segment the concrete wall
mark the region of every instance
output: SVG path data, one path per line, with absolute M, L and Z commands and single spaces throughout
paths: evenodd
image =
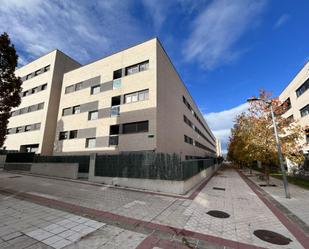
M 31 166 L 30 172 L 34 174 L 49 176 L 60 177 L 73 179 L 77 179 L 78 177 L 78 170 L 79 166 L 78 163 L 33 163 Z
M 95 176 L 95 156 L 91 154 L 89 169 L 89 176 L 88 180 L 92 182 L 102 183 L 112 185 L 117 185 L 123 187 L 127 187 L 146 190 L 152 191 L 169 193 L 183 195 L 185 194 L 204 180 L 209 178 L 219 169 L 221 165 L 215 165 L 206 169 L 202 171 L 196 175 L 184 181 L 176 181 L 166 180 L 150 179 L 130 178 L 108 177 Z
M 297 98 L 296 91 L 309 77 L 309 62 L 307 62 L 304 66 L 297 74 L 293 79 L 286 87 L 282 92 L 279 97 L 280 101 L 284 102 L 286 99 L 290 98 L 291 104 L 291 109 L 288 110 L 283 116 L 283 117 L 287 118 L 293 115 L 295 121 L 297 122 L 303 127 L 309 126 L 309 115 L 307 115 L 303 117 L 301 117 L 300 113 L 300 109 L 301 109 L 308 104 L 309 104 L 309 89 L 300 96 L 298 97 Z M 309 144 L 303 146 L 303 150 L 309 152 Z M 305 136 L 304 138 L 301 142 L 303 145 L 305 142 Z

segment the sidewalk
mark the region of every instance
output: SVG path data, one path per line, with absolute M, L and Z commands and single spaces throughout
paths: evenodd
M 293 184 L 289 184 L 289 189 L 291 197 L 290 199 L 285 198 L 285 194 L 282 180 L 277 179 L 270 176 L 270 182 L 276 185 L 276 187 L 262 187 L 263 190 L 269 195 L 286 208 L 286 212 L 290 217 L 298 222 L 303 228 L 309 236 L 309 213 L 308 209 L 309 205 L 309 190 L 305 189 Z M 259 180 L 256 174 L 260 173 L 256 171 L 252 171 L 254 175 L 250 175 L 248 171 L 242 171 L 246 176 L 258 186 L 261 184 L 265 184 L 265 181 Z
M 8 196 L 12 195 L 11 200 L 21 201 L 46 208 L 46 206 L 54 210 L 79 216 L 87 216 L 87 219 L 94 220 L 105 225 L 76 242 L 85 244 L 84 246 L 75 248 L 135 248 L 141 249 L 164 248 L 265 248 L 284 249 L 291 248 L 296 249 L 305 247 L 301 245 L 290 231 L 252 190 L 234 169 L 227 169 L 218 173 L 201 190 L 194 199 L 172 197 L 105 187 L 23 175 L 12 174 L 4 172 L 0 172 L 0 194 Z M 104 233 L 100 236 L 100 232 L 105 226 L 110 226 L 114 229 L 120 229 L 129 234 L 136 243 L 128 247 L 128 238 L 121 240 L 122 236 L 115 245 L 108 247 L 103 247 L 104 243 L 97 247 L 87 245 L 94 242 L 95 238 L 106 239 Z M 264 241 L 253 235 L 254 231 L 261 229 L 270 230 L 281 234 L 292 240 L 288 245 L 276 245 Z M 225 211 L 230 217 L 223 219 L 213 217 L 206 213 L 212 210 Z M 74 248 L 75 242 L 66 248 Z M 5 202 L 1 201 L 0 207 Z M 19 205 L 15 205 L 17 210 Z

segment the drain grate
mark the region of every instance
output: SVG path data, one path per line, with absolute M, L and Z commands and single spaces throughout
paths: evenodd
M 217 187 L 213 187 L 214 190 L 220 190 L 225 191 L 225 188 Z
M 274 184 L 268 184 L 270 185 L 264 184 L 259 184 L 260 187 L 275 187 L 278 185 Z
M 7 177 L 10 178 L 18 178 L 23 176 L 9 176 L 11 177 Z
M 293 241 L 291 239 L 284 236 L 278 233 L 272 231 L 266 230 L 255 230 L 254 233 L 255 236 L 262 240 L 273 244 L 280 245 L 288 245 L 288 244 Z
M 208 215 L 218 218 L 228 218 L 231 216 L 227 213 L 222 211 L 216 210 L 211 210 L 207 212 Z

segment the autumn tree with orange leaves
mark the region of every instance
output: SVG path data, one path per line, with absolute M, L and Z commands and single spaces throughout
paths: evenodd
M 260 161 L 265 170 L 266 178 L 267 182 L 269 182 L 269 169 L 270 165 L 275 166 L 279 166 L 279 161 L 270 110 L 270 105 L 262 101 L 255 101 L 250 103 L 248 111 L 241 114 L 236 118 L 234 127 L 231 134 L 228 151 L 228 158 L 238 164 L 250 165 L 254 161 Z M 276 98 L 271 98 L 271 94 L 261 89 L 259 96 L 260 99 L 265 100 L 270 100 L 275 114 L 278 131 L 282 148 L 282 152 L 284 157 L 289 159 L 296 164 L 303 162 L 304 158 L 301 148 L 301 139 L 304 135 L 304 129 L 295 122 L 291 123 L 288 119 L 281 117 L 287 108 L 286 104 L 282 103 Z

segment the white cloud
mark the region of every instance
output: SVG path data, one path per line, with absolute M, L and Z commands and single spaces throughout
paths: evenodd
M 143 35 L 137 24 L 137 20 L 130 13 L 129 9 L 133 1 L 126 0 L 122 1 L 120 5 L 117 1 L 108 0 L 104 1 L 95 0 L 91 1 L 78 0 L 74 1 L 50 0 L 1 0 L 0 17 L 0 31 L 9 33 L 12 40 L 21 55 L 21 62 L 25 63 L 49 51 L 57 48 L 68 54 L 79 61 L 85 63 L 111 52 L 137 42 L 142 39 Z
M 220 65 L 228 62 L 234 59 L 239 55 L 240 51 L 236 51 L 233 47 L 235 44 L 241 37 L 252 25 L 259 17 L 266 4 L 266 0 L 213 0 L 208 6 L 197 15 L 192 25 L 192 31 L 185 44 L 183 51 L 185 57 L 187 61 L 198 61 L 205 69 L 212 69 Z
M 248 109 L 248 103 L 245 103 L 230 109 L 219 112 L 214 112 L 206 114 L 204 116 L 210 128 L 213 132 L 216 137 L 221 140 L 221 143 L 223 152 L 226 152 L 228 140 L 231 133 L 231 128 L 233 127 L 236 116 L 245 111 Z
M 278 28 L 285 24 L 288 20 L 289 22 L 290 16 L 291 15 L 285 14 L 281 16 L 280 16 L 278 20 L 276 22 L 274 26 L 274 28 Z

